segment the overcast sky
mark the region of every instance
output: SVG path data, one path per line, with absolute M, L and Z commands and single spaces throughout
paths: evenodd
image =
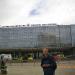
M 50 23 L 65 24 L 75 24 L 75 0 L 0 0 L 0 25 L 15 25 L 31 23 Z

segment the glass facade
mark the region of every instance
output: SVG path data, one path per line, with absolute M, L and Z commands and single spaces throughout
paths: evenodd
M 59 41 L 60 47 L 71 47 L 72 45 L 72 43 L 71 36 L 72 38 L 71 33 L 71 26 L 63 25 L 65 26 L 58 26 L 59 28 Z
M 45 47 L 54 48 L 69 47 L 75 47 L 75 25 L 46 25 L 48 26 L 44 25 L 40 26 L 39 24 L 39 26 L 35 26 L 19 27 L 14 26 L 16 27 L 1 27 L 0 30 L 0 48 L 3 49 L 11 49 L 15 48 L 13 49 L 18 48 L 40 48 Z

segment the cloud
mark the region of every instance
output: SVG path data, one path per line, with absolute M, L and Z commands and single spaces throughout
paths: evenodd
M 33 16 L 38 15 L 40 14 L 37 9 L 35 9 L 31 10 L 31 12 L 29 14 L 29 16 Z
M 17 21 L 17 23 L 18 25 L 18 21 L 17 20 L 21 17 L 25 16 L 24 17 L 25 20 L 31 8 L 35 2 L 35 0 L 0 0 L 0 24 L 3 25 L 8 25 L 15 24 L 13 23 Z M 22 18 L 21 19 L 22 21 Z
M 32 9 L 29 14 L 29 16 L 33 16 L 40 15 L 41 14 L 41 10 L 45 8 L 47 4 L 47 1 L 49 0 L 39 0 Z
M 75 23 L 75 0 L 0 0 L 0 24 L 3 25 L 11 25 L 20 24 L 35 23 L 53 23 L 64 24 L 68 24 Z
M 44 7 L 42 7 L 39 9 L 37 9 L 37 12 L 39 10 L 39 14 L 36 15 L 38 16 L 32 15 L 32 19 L 30 20 L 32 24 L 33 21 L 35 24 L 35 22 L 38 23 L 51 23 L 64 24 L 71 24 L 75 23 L 74 20 L 75 22 L 75 13 L 74 15 L 75 11 L 75 1 L 73 0 L 61 0 L 63 1 L 59 0 L 47 0 L 44 5 Z M 41 5 L 40 2 L 39 4 Z M 38 6 L 39 6 L 39 5 L 38 4 Z M 33 16 L 34 16 L 34 17 L 33 18 Z

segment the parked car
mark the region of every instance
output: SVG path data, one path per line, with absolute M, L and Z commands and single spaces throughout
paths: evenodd
M 12 55 L 10 54 L 0 54 L 0 60 L 2 55 L 4 58 L 4 60 L 9 61 L 13 60 L 12 59 Z

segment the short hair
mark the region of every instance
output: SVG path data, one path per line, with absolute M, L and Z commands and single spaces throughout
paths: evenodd
M 48 48 L 44 48 L 41 50 L 45 49 L 50 50 Z

